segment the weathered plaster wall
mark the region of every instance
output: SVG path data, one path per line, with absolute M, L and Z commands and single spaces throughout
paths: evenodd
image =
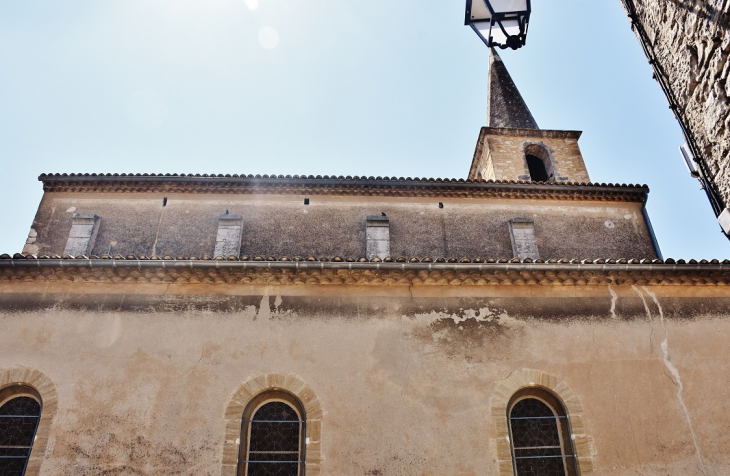
M 496 423 L 490 415 L 490 402 L 497 383 L 522 367 L 540 370 L 558 377 L 582 401 L 584 434 L 591 439 L 594 475 L 700 475 L 699 450 L 706 474 L 730 474 L 729 412 L 724 398 L 730 391 L 730 348 L 725 344 L 729 329 L 730 291 L 716 287 L 563 287 L 555 286 L 334 288 L 312 287 L 260 288 L 218 285 L 84 285 L 83 291 L 73 283 L 7 283 L 0 285 L 0 369 L 22 366 L 38 369 L 51 380 L 58 390 L 58 405 L 40 474 L 117 475 L 220 475 L 225 427 L 224 412 L 234 391 L 248 378 L 270 373 L 297 374 L 318 396 L 324 411 L 321 434 L 324 475 L 497 475 Z
M 386 213 L 390 220 L 390 252 L 393 257 L 513 258 L 508 223 L 513 218 L 534 218 L 538 248 L 542 258 L 657 258 L 638 203 L 572 202 L 541 200 L 443 199 L 444 208 L 439 208 L 437 199 L 422 199 L 310 196 L 310 205 L 303 205 L 304 197 L 293 195 L 211 195 L 190 194 L 168 195 L 165 207 L 162 194 L 94 194 L 46 193 L 34 221 L 33 231 L 37 236 L 29 252 L 40 254 L 61 254 L 65 246 L 74 213 L 93 213 L 100 217 L 98 234 L 91 254 L 99 256 L 106 254 L 185 257 L 213 256 L 219 216 L 226 211 L 243 217 L 241 255 L 279 258 L 283 256 L 360 258 L 366 256 L 366 216 Z
M 667 77 L 668 83 L 678 101 L 678 105 L 707 161 L 711 172 L 710 180 L 714 181 L 727 206 L 730 202 L 730 107 L 728 101 L 730 93 L 729 71 L 730 37 L 727 33 L 730 20 L 730 4 L 725 0 L 690 1 L 686 0 L 633 0 L 640 21 L 649 36 L 652 47 Z

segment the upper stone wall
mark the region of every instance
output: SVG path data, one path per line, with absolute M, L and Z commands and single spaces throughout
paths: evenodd
M 730 38 L 727 33 L 730 16 L 730 4 L 725 0 L 705 0 L 701 2 L 686 0 L 623 0 L 635 7 L 638 20 L 648 36 L 649 44 L 666 76 L 666 80 L 678 104 L 678 115 L 684 118 L 709 168 L 711 180 L 727 206 L 730 202 L 730 106 L 727 101 L 730 90 L 728 56 L 730 52 Z
M 242 230 L 231 241 L 243 256 L 355 258 L 366 257 L 368 218 L 385 213 L 388 219 L 390 257 L 513 258 L 525 239 L 533 240 L 540 258 L 656 258 L 649 229 L 644 219 L 641 202 L 609 201 L 537 200 L 527 195 L 520 199 L 496 198 L 328 196 L 327 192 L 310 195 L 161 193 L 96 193 L 46 192 L 37 213 L 25 252 L 42 255 L 63 255 L 77 215 L 96 216 L 96 237 L 88 242 L 87 255 L 97 255 L 194 257 L 213 256 L 221 238 L 221 216 L 230 218 Z M 512 234 L 510 222 L 525 219 L 532 229 L 526 238 Z M 559 188 L 568 186 L 543 185 L 542 188 Z

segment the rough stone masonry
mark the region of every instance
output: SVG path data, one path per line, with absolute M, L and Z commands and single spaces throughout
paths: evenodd
M 728 55 L 730 51 L 730 38 L 727 34 L 729 19 L 730 0 L 623 0 L 624 8 L 633 6 L 639 23 L 648 36 L 648 46 L 658 62 L 658 69 L 664 72 L 666 82 L 677 103 L 677 115 L 694 138 L 701 154 L 707 164 L 710 174 L 707 178 L 719 195 L 724 207 L 730 206 L 730 109 L 728 103 L 730 91 Z

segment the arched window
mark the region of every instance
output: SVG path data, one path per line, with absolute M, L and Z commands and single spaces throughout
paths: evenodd
M 548 174 L 546 169 L 545 164 L 541 159 L 533 155 L 526 155 L 526 159 L 530 175 L 531 181 L 544 182 L 548 182 Z
M 16 385 L 0 390 L 0 475 L 7 476 L 22 476 L 25 472 L 30 455 L 41 413 L 41 401 L 39 396 L 32 388 L 20 385 Z
M 540 388 L 526 388 L 513 395 L 508 407 L 508 415 L 513 463 L 516 476 L 577 476 L 577 464 L 567 415 L 561 402 L 552 394 Z
M 304 476 L 306 428 L 306 418 L 301 402 L 294 396 L 286 392 L 276 390 L 264 392 L 256 397 L 247 405 L 243 416 L 238 469 L 238 476 Z

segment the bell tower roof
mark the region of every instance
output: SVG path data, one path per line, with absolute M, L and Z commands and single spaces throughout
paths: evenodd
M 491 48 L 490 52 L 488 110 L 488 127 L 499 128 L 539 129 L 537 124 L 495 48 Z

